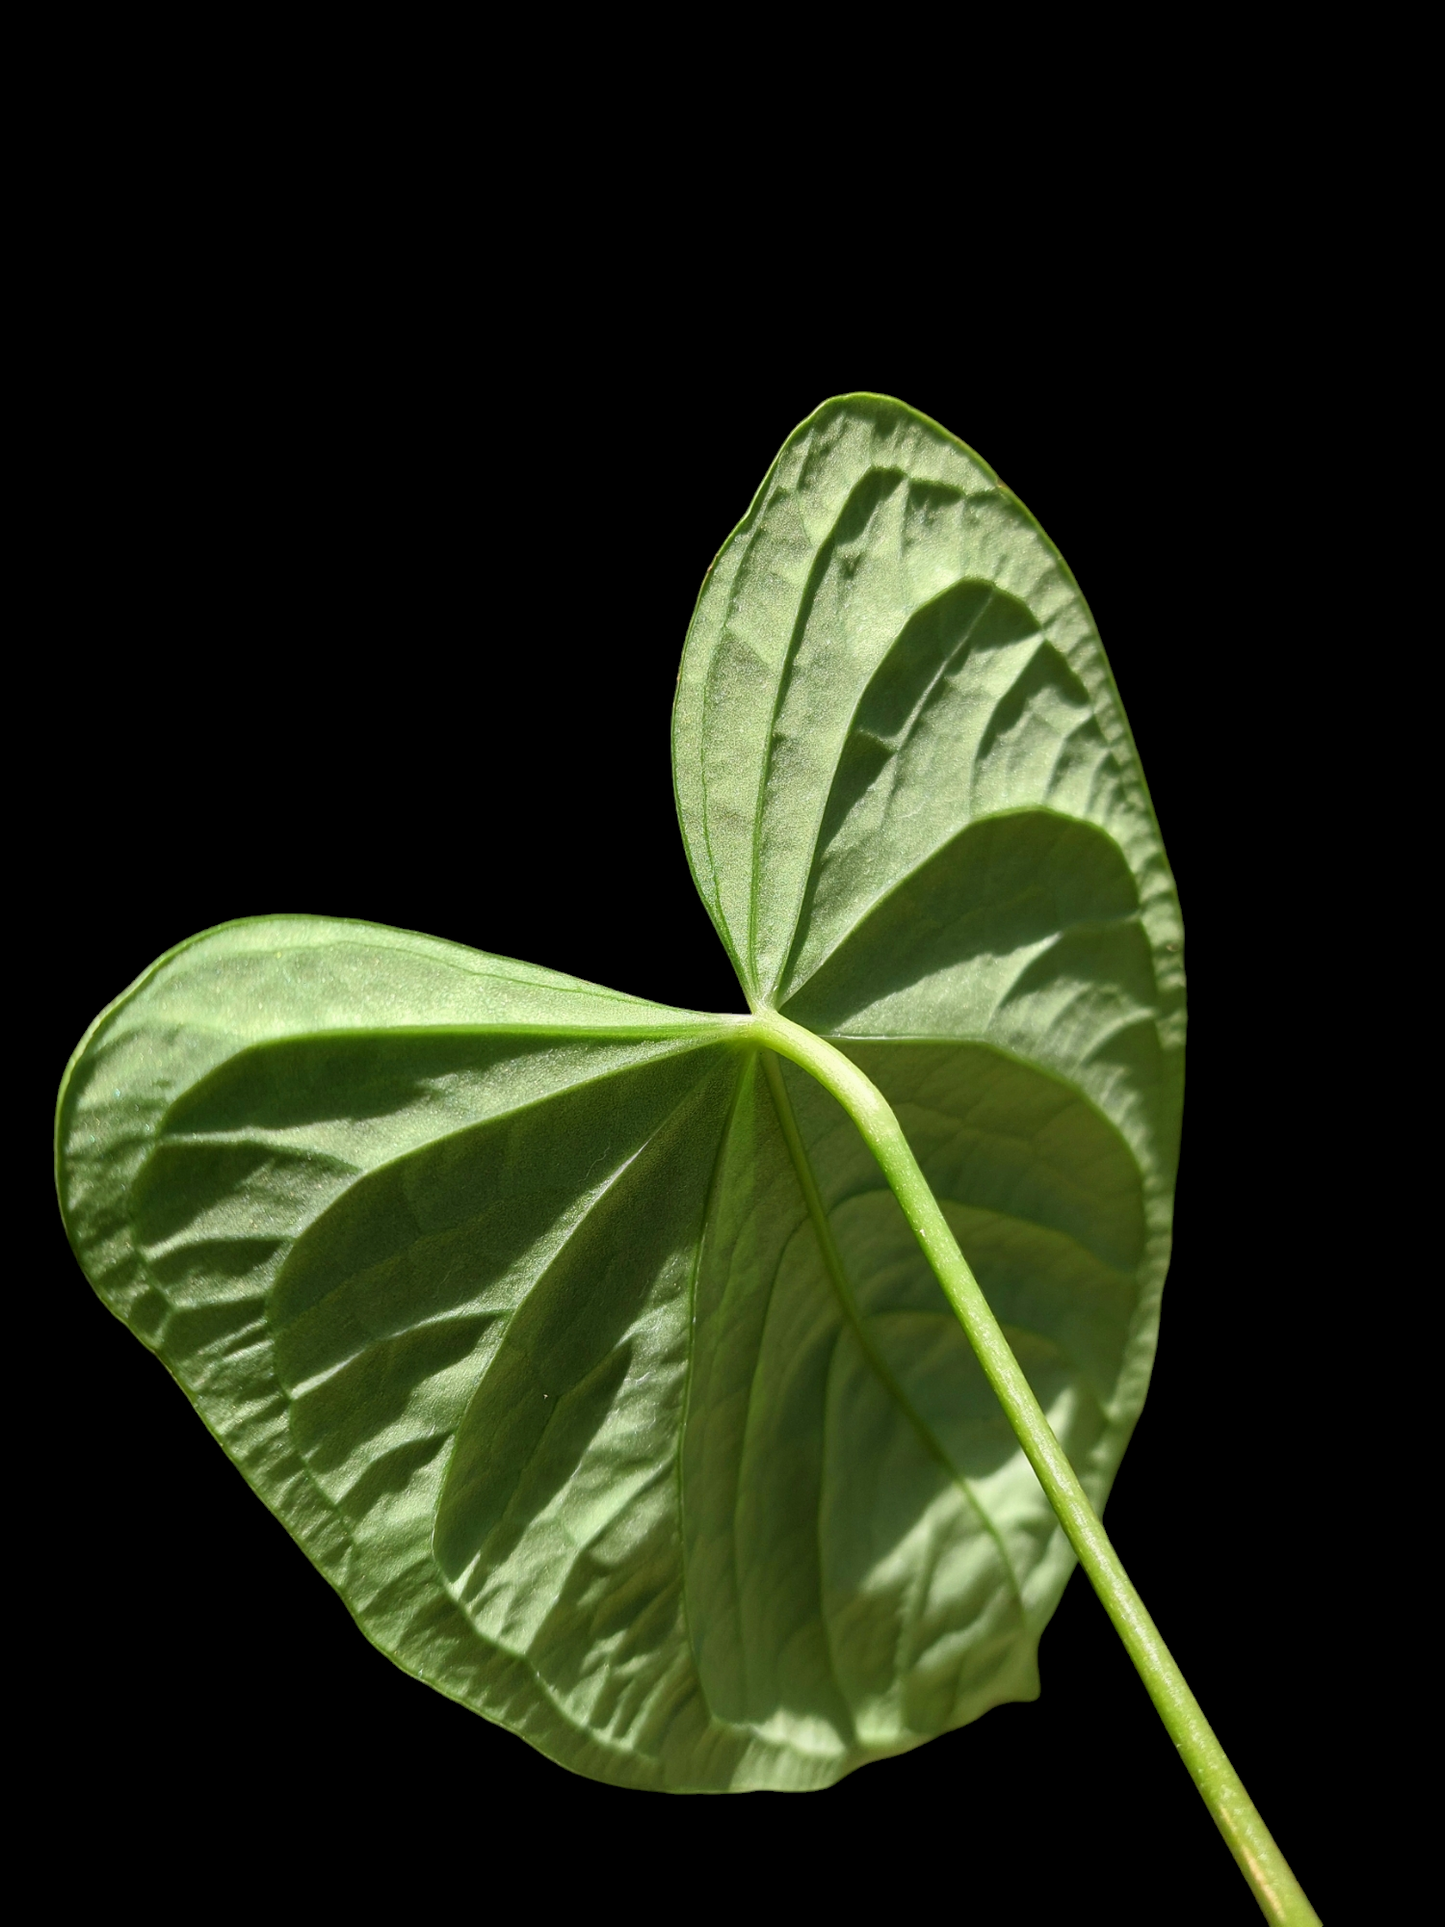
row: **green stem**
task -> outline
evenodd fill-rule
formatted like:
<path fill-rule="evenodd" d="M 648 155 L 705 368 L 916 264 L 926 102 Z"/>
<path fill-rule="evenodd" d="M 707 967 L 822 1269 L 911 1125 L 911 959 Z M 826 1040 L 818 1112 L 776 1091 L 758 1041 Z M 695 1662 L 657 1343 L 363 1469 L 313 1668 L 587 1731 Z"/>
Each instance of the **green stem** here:
<path fill-rule="evenodd" d="M 1319 1927 L 1319 1920 L 1247 1794 L 1126 1573 L 966 1261 L 888 1103 L 868 1078 L 835 1047 L 773 1011 L 758 1011 L 746 1028 L 755 1040 L 806 1069 L 841 1102 L 871 1148 L 958 1317 L 1048 1499 L 1127 1650 L 1187 1768 L 1267 1918 L 1286 1927 Z"/>

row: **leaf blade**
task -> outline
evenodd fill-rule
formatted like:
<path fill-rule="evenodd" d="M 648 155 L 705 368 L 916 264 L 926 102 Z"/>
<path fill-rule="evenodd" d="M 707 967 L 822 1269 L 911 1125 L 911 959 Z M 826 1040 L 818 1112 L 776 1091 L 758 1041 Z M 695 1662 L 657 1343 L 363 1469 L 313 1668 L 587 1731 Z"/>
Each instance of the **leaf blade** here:
<path fill-rule="evenodd" d="M 402 1664 L 575 1768 L 626 1784 L 688 1789 L 816 1786 L 1037 1689 L 1036 1644 L 1073 1561 L 880 1172 L 834 1101 L 788 1065 L 761 1065 L 740 1020 L 676 1011 L 433 940 L 328 920 L 264 919 L 215 931 L 169 955 L 88 1032 L 61 1099 L 68 1222 L 100 1292 L 169 1363 L 228 1452 L 341 1591 L 365 1632 Z M 1146 1387 L 1168 1238 L 1182 1021 L 1176 904 L 1128 732 L 1082 601 L 1046 538 L 971 452 L 902 405 L 865 396 L 828 404 L 796 433 L 704 587 L 680 678 L 675 733 L 678 803 L 695 875 L 750 994 L 835 1037 L 890 1098 L 1065 1444 L 1100 1505 Z"/>
<path fill-rule="evenodd" d="M 1087 606 L 1055 546 L 981 458 L 925 417 L 885 397 L 855 394 L 828 401 L 793 433 L 709 575 L 690 628 L 673 721 L 678 804 L 694 876 L 755 1008 L 771 1008 L 842 1047 L 886 1095 L 1021 1355 L 1096 1505 L 1101 1506 L 1147 1389 L 1168 1254 L 1182 1102 L 1183 980 L 1179 906 L 1133 740 Z M 918 1253 L 883 1199 L 845 1208 L 837 1189 L 852 1154 L 824 1135 L 810 1147 L 844 1270 L 865 1300 L 880 1239 L 908 1271 Z M 1016 1454 L 1019 1561 L 1038 1626 L 1052 1608 L 1073 1559 Z M 1092 1198 L 1092 1244 L 1037 1184 L 1018 1212 L 989 1192 L 990 1172 L 1033 1153 L 1072 1166 L 1075 1219 Z M 1030 1297 L 1047 1330 L 1016 1323 Z M 1002 1429 L 995 1440 L 1003 1467 L 1014 1445 Z M 858 1170 L 858 1198 L 877 1187 Z"/>
<path fill-rule="evenodd" d="M 527 1654 L 486 1639 L 436 1576 L 428 1483 L 450 1463 L 450 1438 L 473 1400 L 509 1308 L 494 1301 L 508 1274 L 506 1239 L 458 1277 L 458 1216 L 469 1192 L 497 1207 L 508 1169 L 543 1245 L 566 1232 L 567 1181 L 538 1167 L 538 1137 L 591 1172 L 593 1193 L 629 1161 L 628 1102 L 637 1110 L 639 1078 L 652 1080 L 656 1102 L 697 1090 L 696 1059 L 731 1076 L 730 1019 L 711 1021 L 599 993 L 613 1026 L 588 1040 L 537 1031 L 561 996 L 585 994 L 552 974 L 470 963 L 472 1005 L 459 1010 L 446 980 L 439 1002 L 416 998 L 417 970 L 452 948 L 382 936 L 394 973 L 384 1005 L 400 1023 L 336 1029 L 332 1007 L 308 980 L 292 1007 L 259 1015 L 254 947 L 199 943 L 205 994 L 200 1024 L 178 1023 L 185 987 L 166 981 L 168 958 L 91 1029 L 68 1078 L 60 1112 L 61 1182 L 68 1230 L 101 1295 L 164 1359 L 228 1454 L 341 1592 L 369 1637 L 419 1676 L 522 1729 L 556 1756 L 624 1781 L 656 1783 L 659 1766 L 555 1709 Z M 503 975 L 511 1009 L 477 1008 L 475 987 Z M 334 926 L 291 922 L 285 933 L 333 940 Z M 514 986 L 530 985 L 529 1025 L 516 1026 Z M 582 1112 L 548 1133 L 546 1113 L 560 1101 Z M 548 1252 L 527 1249 L 521 1264 L 545 1272 Z M 656 1035 L 627 1038 L 642 1011 Z M 490 1279 L 493 1303 L 475 1289 L 478 1268 Z M 113 1249 L 119 1236 L 132 1243 L 129 1264 Z M 217 976 L 233 966 L 232 999 Z M 590 1170 L 613 1147 L 612 1167 Z"/>

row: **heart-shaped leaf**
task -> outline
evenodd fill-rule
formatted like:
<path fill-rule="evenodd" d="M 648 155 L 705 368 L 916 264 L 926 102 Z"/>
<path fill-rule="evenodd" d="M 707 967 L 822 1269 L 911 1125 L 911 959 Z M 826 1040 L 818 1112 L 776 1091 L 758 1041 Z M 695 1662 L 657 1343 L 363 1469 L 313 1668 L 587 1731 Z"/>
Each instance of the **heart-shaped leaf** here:
<path fill-rule="evenodd" d="M 272 917 L 223 927 L 171 952 L 96 1022 L 66 1073 L 58 1123 L 61 1196 L 74 1245 L 100 1294 L 168 1364 L 232 1459 L 340 1591 L 369 1637 L 405 1667 L 579 1770 L 625 1784 L 678 1788 L 812 1787 L 1036 1691 L 1036 1644 L 1073 1562 L 1061 1532 L 877 1164 L 831 1095 L 759 1045 L 746 1020 L 671 1010 L 542 970 L 363 923 Z M 836 1041 L 886 1094 L 1087 1490 L 1101 1504 L 1148 1383 L 1179 1118 L 1182 999 L 1177 905 L 1138 765 L 1088 612 L 1060 559 L 1024 509 L 960 443 L 895 401 L 853 396 L 827 405 L 794 434 L 707 579 L 685 652 L 674 730 L 677 794 L 694 873 L 751 1000 Z"/>

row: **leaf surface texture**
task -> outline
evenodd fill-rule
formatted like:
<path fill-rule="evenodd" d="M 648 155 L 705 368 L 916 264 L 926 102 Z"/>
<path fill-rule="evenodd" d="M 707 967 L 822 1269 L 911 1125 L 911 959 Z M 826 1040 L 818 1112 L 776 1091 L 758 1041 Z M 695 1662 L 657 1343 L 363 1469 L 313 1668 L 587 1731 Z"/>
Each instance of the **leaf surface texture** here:
<path fill-rule="evenodd" d="M 58 1125 L 62 1201 L 75 1249 L 104 1299 L 165 1360 L 229 1455 L 340 1591 L 368 1636 L 409 1670 L 577 1769 L 626 1785 L 694 1789 L 811 1788 L 1037 1690 L 1036 1647 L 1073 1557 L 897 1205 L 852 1123 L 819 1085 L 751 1044 L 740 1021 L 669 1009 L 511 961 L 363 923 L 277 917 L 223 927 L 173 951 L 96 1022 L 66 1074 Z M 826 405 L 793 436 L 706 581 L 685 651 L 674 726 L 678 805 L 696 880 L 749 994 L 844 1047 L 889 1099 L 1085 1486 L 1101 1505 L 1148 1384 L 1177 1150 L 1183 1015 L 1178 908 L 1140 770 L 1089 614 L 1062 561 L 1022 507 L 963 445 L 897 402 L 854 396 Z"/>

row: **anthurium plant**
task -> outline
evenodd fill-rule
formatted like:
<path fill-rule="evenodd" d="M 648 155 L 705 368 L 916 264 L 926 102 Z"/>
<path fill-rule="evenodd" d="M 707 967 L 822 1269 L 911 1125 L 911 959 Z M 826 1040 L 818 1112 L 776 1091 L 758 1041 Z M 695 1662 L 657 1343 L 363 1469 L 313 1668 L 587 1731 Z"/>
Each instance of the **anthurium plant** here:
<path fill-rule="evenodd" d="M 1123 1570 L 1099 1517 L 1148 1387 L 1168 1251 L 1183 1088 L 1184 988 L 1179 904 L 1136 751 L 1089 611 L 1058 551 L 983 460 L 898 401 L 856 394 L 826 403 L 791 436 L 705 580 L 683 654 L 672 736 L 677 808 L 693 876 L 747 997 L 748 1016 L 669 1008 L 546 969 L 366 922 L 279 915 L 222 925 L 168 952 L 94 1022 L 65 1073 L 57 1121 L 59 1196 L 74 1249 L 100 1296 L 165 1363 L 225 1452 L 344 1598 L 365 1634 L 404 1668 L 579 1772 L 629 1787 L 678 1791 L 812 1789 L 1037 1692 L 1037 1644 L 1076 1561 L 1082 1564 L 1268 1918 L 1315 1920 Z"/>

